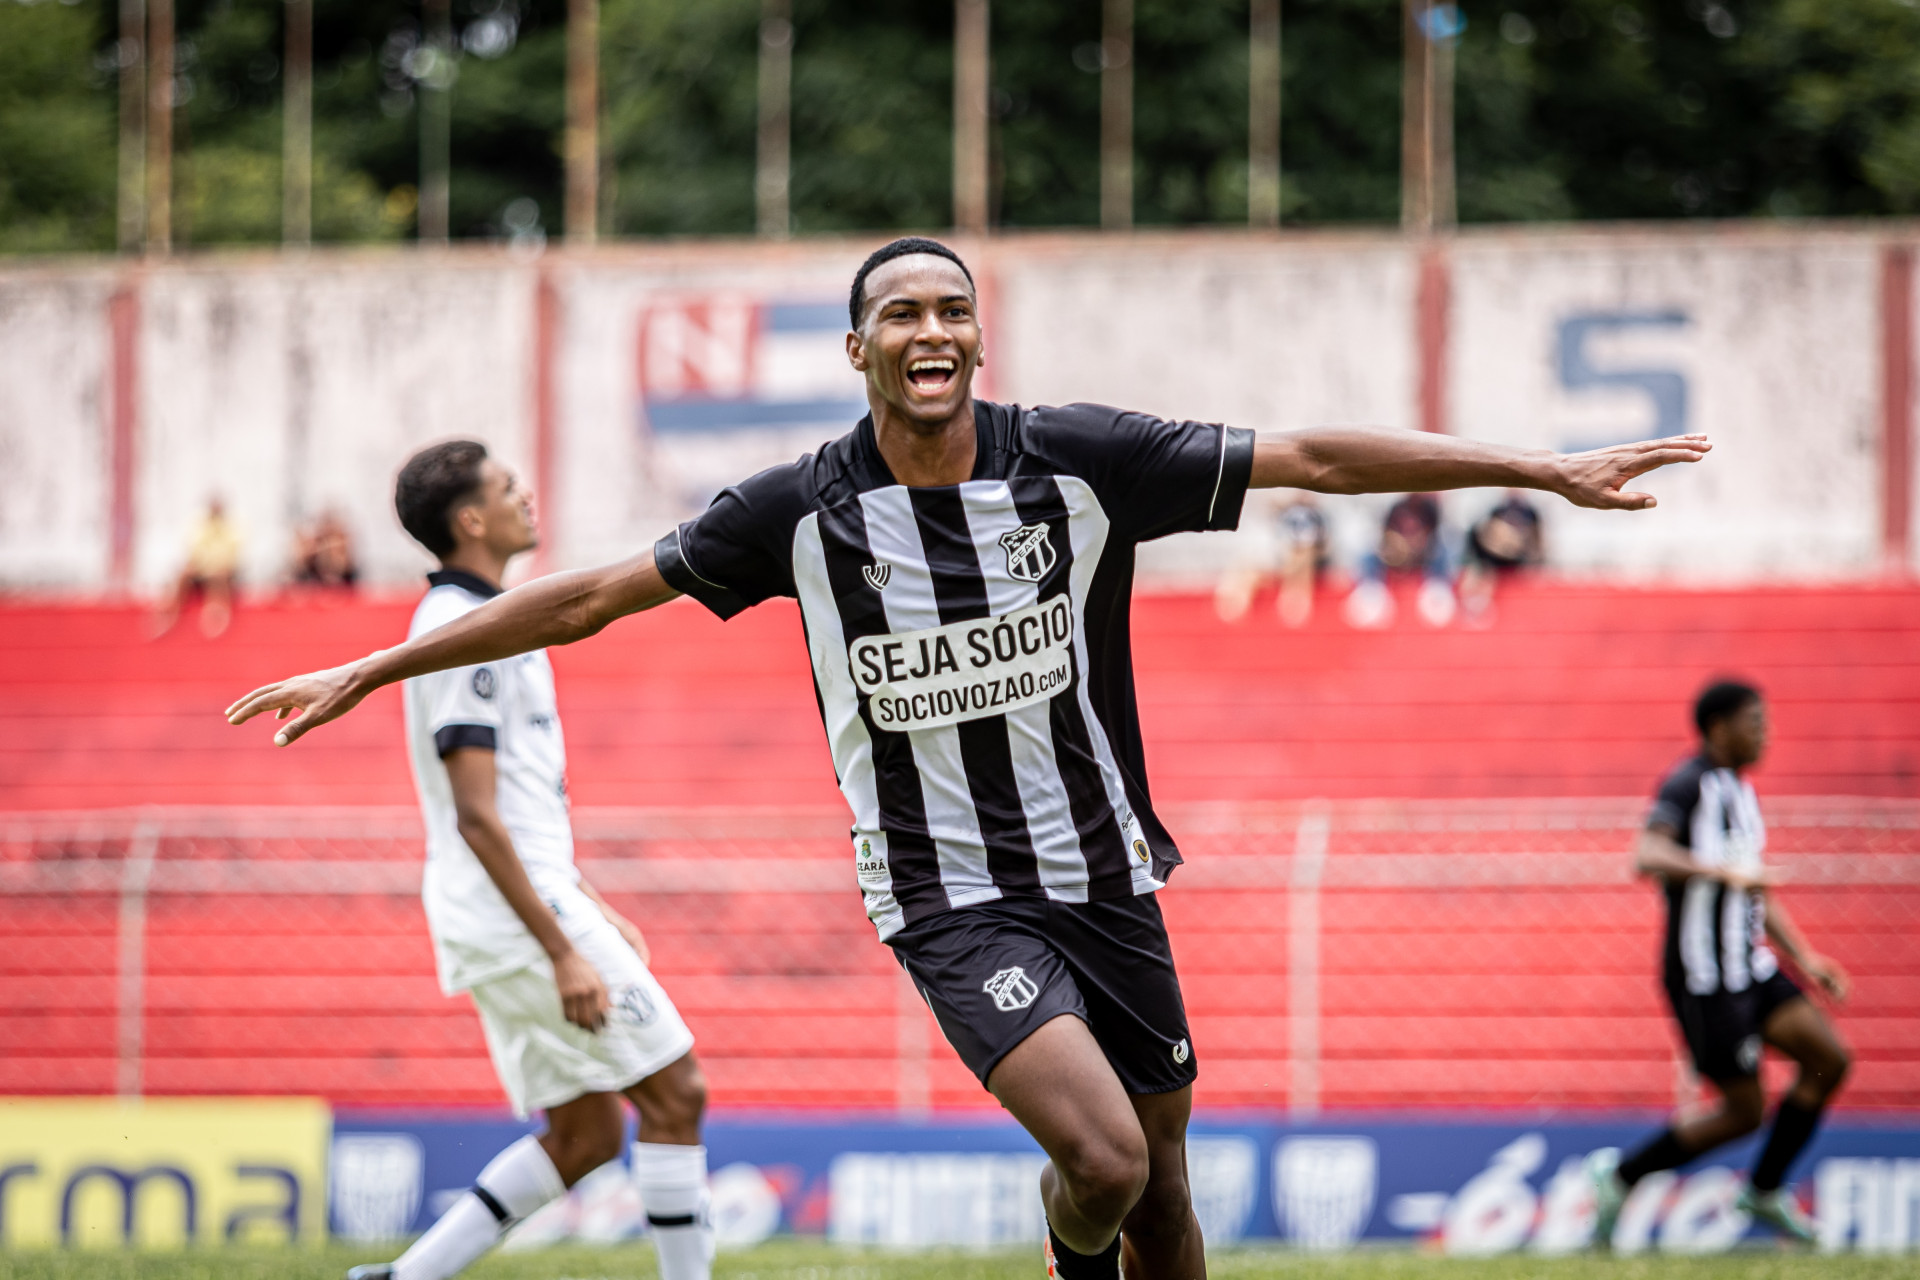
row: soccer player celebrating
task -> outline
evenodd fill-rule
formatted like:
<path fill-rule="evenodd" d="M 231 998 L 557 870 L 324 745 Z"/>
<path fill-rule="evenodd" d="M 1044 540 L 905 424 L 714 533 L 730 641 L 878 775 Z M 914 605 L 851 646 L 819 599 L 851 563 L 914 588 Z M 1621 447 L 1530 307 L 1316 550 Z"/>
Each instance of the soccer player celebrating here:
<path fill-rule="evenodd" d="M 1717 682 L 1701 692 L 1693 710 L 1701 748 L 1665 777 L 1637 849 L 1635 871 L 1661 880 L 1668 916 L 1664 953 L 1664 985 L 1696 1070 L 1722 1095 L 1718 1110 L 1673 1124 L 1623 1160 L 1611 1149 L 1593 1154 L 1588 1165 L 1596 1196 L 1595 1245 L 1608 1248 L 1626 1195 L 1648 1173 L 1674 1168 L 1762 1126 L 1766 1099 L 1759 1075 L 1763 1046 L 1769 1044 L 1799 1064 L 1798 1079 L 1783 1099 L 1737 1206 L 1795 1240 L 1811 1243 L 1815 1232 L 1783 1183 L 1790 1164 L 1811 1139 L 1824 1108 L 1840 1087 L 1852 1060 L 1827 1019 L 1780 969 L 1769 940 L 1834 1000 L 1845 999 L 1848 979 L 1839 964 L 1811 950 L 1783 907 L 1766 892 L 1774 882 L 1761 862 L 1766 836 L 1753 786 L 1743 775 L 1764 755 L 1769 729 L 1766 705 L 1757 689 L 1739 682 Z"/>
<path fill-rule="evenodd" d="M 707 1280 L 712 1250 L 701 1121 L 706 1089 L 685 1024 L 647 967 L 648 949 L 638 929 L 583 880 L 574 864 L 562 738 L 550 660 L 538 649 L 420 672 L 404 682 L 409 752 L 428 834 L 423 896 L 443 989 L 450 995 L 466 990 L 479 1011 L 495 1068 L 517 1114 L 545 1110 L 547 1133 L 519 1140 L 493 1158 L 467 1193 L 394 1263 L 355 1267 L 348 1280 L 443 1280 L 475 1261 L 504 1231 L 619 1154 L 624 1134 L 623 1093 L 640 1113 L 632 1166 L 657 1249 L 663 1280 Z M 454 441 L 426 448 L 408 461 L 397 480 L 395 502 L 402 525 L 441 563 L 415 613 L 410 634 L 419 638 L 498 598 L 507 563 L 537 543 L 529 496 L 514 476 L 475 441 Z"/>
<path fill-rule="evenodd" d="M 1041 1177 L 1053 1274 L 1113 1278 L 1123 1252 L 1130 1277 L 1203 1277 L 1206 1262 L 1185 1179 L 1184 1142 L 1197 1064 L 1156 894 L 1181 859 L 1149 799 L 1130 665 L 1128 612 L 1136 544 L 1176 532 L 1233 528 L 1248 487 L 1289 487 L 1337 493 L 1425 491 L 1467 486 L 1538 487 L 1590 508 L 1645 509 L 1655 501 L 1624 486 L 1654 467 L 1701 458 L 1709 445 L 1694 435 L 1563 456 L 1399 430 L 1321 429 L 1274 435 L 1086 405 L 1028 408 L 975 401 L 971 381 L 985 358 L 973 278 L 946 245 L 910 237 L 873 252 L 852 281 L 847 358 L 865 377 L 870 414 L 845 437 L 724 491 L 706 511 L 623 564 L 538 579 L 394 650 L 259 689 L 228 709 L 234 724 L 267 710 L 294 717 L 274 739 L 288 744 L 389 682 L 583 639 L 620 617 L 688 594 L 724 619 L 775 595 L 798 598 L 828 743 L 851 815 L 856 876 L 872 923 L 919 988 L 960 1057 L 1051 1157 Z"/>

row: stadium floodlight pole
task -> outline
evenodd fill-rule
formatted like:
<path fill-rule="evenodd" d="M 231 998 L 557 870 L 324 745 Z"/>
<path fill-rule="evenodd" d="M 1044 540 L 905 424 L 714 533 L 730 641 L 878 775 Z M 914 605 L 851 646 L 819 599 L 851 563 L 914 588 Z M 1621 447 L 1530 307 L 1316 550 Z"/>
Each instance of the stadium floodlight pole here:
<path fill-rule="evenodd" d="M 1450 4 L 1430 5 L 1424 0 L 1405 0 L 1403 86 L 1402 189 L 1402 226 L 1408 232 L 1422 236 L 1455 223 L 1453 113 L 1454 44 L 1464 23 L 1457 6 Z"/>
<path fill-rule="evenodd" d="M 1104 0 L 1101 51 L 1101 148 L 1100 156 L 1101 226 L 1108 230 L 1126 230 L 1133 226 L 1133 0 Z"/>
<path fill-rule="evenodd" d="M 421 181 L 417 225 L 418 240 L 428 243 L 447 243 L 450 230 L 450 95 L 454 74 L 451 33 L 450 0 L 423 0 L 425 34 L 415 71 L 419 103 Z"/>
<path fill-rule="evenodd" d="M 1249 85 L 1249 162 L 1248 221 L 1254 227 L 1278 227 L 1281 214 L 1280 124 L 1282 107 L 1281 26 L 1280 0 L 1250 0 Z"/>
<path fill-rule="evenodd" d="M 286 23 L 283 93 L 283 182 L 282 245 L 302 249 L 310 244 L 312 225 L 312 50 L 313 0 L 285 0 Z"/>
<path fill-rule="evenodd" d="M 1429 112 L 1432 155 L 1430 170 L 1432 217 L 1437 228 L 1452 228 L 1456 222 L 1454 135 L 1454 88 L 1457 44 L 1466 20 L 1456 4 L 1432 6 L 1428 12 L 1427 44 L 1431 47 L 1430 105 Z"/>
<path fill-rule="evenodd" d="M 1432 44 L 1426 37 L 1424 22 L 1428 7 L 1426 0 L 1404 0 L 1403 42 L 1402 229 L 1418 236 L 1432 231 L 1432 121 L 1431 112 Z"/>
<path fill-rule="evenodd" d="M 790 189 L 791 167 L 791 65 L 796 33 L 791 19 L 791 0 L 763 0 L 759 37 L 758 85 L 758 120 L 755 186 L 758 236 L 779 241 L 789 237 L 791 229 Z"/>
<path fill-rule="evenodd" d="M 565 156 L 565 237 L 571 245 L 591 245 L 596 241 L 599 194 L 599 0 L 568 0 Z"/>
<path fill-rule="evenodd" d="M 144 0 L 119 0 L 119 37 L 116 53 L 119 83 L 119 127 L 117 189 L 117 244 L 122 253 L 138 253 L 144 238 L 145 205 L 146 41 L 145 35 L 146 9 Z"/>
<path fill-rule="evenodd" d="M 964 233 L 983 235 L 987 231 L 989 212 L 989 52 L 990 0 L 955 0 L 953 135 L 953 199 L 955 228 Z"/>
<path fill-rule="evenodd" d="M 147 117 L 145 130 L 146 152 L 146 253 L 163 256 L 171 252 L 172 226 L 172 204 L 174 61 L 174 0 L 151 0 L 148 9 Z"/>

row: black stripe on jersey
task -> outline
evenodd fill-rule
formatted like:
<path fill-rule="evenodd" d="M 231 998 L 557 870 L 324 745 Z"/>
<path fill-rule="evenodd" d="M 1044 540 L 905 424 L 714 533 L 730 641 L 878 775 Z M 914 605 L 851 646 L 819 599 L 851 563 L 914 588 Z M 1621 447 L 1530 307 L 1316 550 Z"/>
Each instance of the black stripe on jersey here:
<path fill-rule="evenodd" d="M 954 725 L 993 884 L 1005 890 L 1038 892 L 1040 885 L 1038 859 L 1017 785 L 1006 718 L 998 715 L 962 721 Z M 990 616 L 986 586 L 958 488 L 909 488 L 908 492 L 942 625 Z"/>
<path fill-rule="evenodd" d="M 908 734 L 879 728 L 870 712 L 868 695 L 855 689 L 870 738 L 880 819 L 886 838 L 894 895 L 908 923 L 950 908 L 940 876 L 938 856 L 928 825 L 920 777 Z M 821 510 L 818 515 L 824 560 L 847 644 L 866 636 L 891 634 L 879 596 L 866 582 L 860 569 L 874 559 L 866 533 L 864 514 L 857 498 Z"/>
<path fill-rule="evenodd" d="M 1067 795 L 1088 870 L 1090 899 L 1128 895 L 1132 892 L 1132 863 L 1123 834 L 1108 798 L 1086 721 L 1076 692 L 1087 674 L 1076 669 L 1074 687 L 1049 702 L 1055 763 Z M 1018 477 L 1008 482 L 1022 524 L 1047 523 L 1050 542 L 1057 554 L 1056 563 L 1039 586 L 1041 600 L 1064 594 L 1072 604 L 1070 587 L 1073 556 L 1068 507 L 1056 481 L 1050 477 Z M 1082 601 L 1083 619 L 1092 617 L 1098 597 Z"/>

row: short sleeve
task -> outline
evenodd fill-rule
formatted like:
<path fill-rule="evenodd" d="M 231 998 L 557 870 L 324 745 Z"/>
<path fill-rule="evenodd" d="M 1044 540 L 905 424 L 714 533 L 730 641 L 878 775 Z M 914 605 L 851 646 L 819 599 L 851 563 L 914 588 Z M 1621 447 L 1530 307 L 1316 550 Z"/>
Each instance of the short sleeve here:
<path fill-rule="evenodd" d="M 797 463 L 772 469 L 722 491 L 704 513 L 664 536 L 655 544 L 655 562 L 667 584 L 698 601 L 724 620 L 768 598 L 797 595 L 792 568 L 792 537 L 806 503 L 801 488 L 811 457 Z"/>
<path fill-rule="evenodd" d="M 1174 421 L 1097 405 L 1077 404 L 1056 408 L 1034 408 L 1027 427 L 1038 450 L 1091 484 L 1115 529 L 1131 541 L 1144 541 L 1179 532 L 1237 528 L 1252 469 L 1254 432 L 1213 423 Z"/>
<path fill-rule="evenodd" d="M 423 703 L 427 710 L 426 728 L 433 735 L 438 753 L 443 757 L 453 750 L 472 747 L 495 750 L 502 718 L 499 706 L 501 678 L 499 668 L 491 664 L 450 669 L 417 677 L 425 696 Z"/>
<path fill-rule="evenodd" d="M 1690 847 L 1693 816 L 1700 802 L 1702 772 L 1696 761 L 1690 760 L 1673 769 L 1662 782 L 1646 821 L 1647 826 L 1662 825 L 1672 828 L 1676 833 L 1677 843 Z"/>

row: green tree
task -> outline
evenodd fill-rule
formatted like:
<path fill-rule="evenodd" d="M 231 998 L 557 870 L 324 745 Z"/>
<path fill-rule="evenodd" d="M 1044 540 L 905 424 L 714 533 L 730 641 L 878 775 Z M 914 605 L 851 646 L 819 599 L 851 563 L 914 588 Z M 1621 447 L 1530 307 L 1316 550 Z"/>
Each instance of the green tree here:
<path fill-rule="evenodd" d="M 0 0 L 0 252 L 37 252 L 111 249 L 115 243 L 115 99 L 111 93 L 110 66 L 97 67 L 98 10 L 48 1 L 27 5 Z"/>

